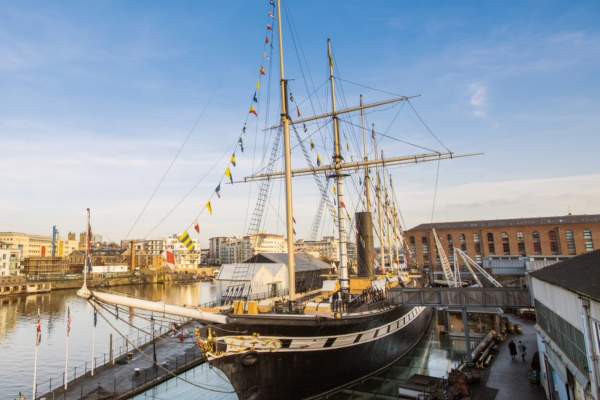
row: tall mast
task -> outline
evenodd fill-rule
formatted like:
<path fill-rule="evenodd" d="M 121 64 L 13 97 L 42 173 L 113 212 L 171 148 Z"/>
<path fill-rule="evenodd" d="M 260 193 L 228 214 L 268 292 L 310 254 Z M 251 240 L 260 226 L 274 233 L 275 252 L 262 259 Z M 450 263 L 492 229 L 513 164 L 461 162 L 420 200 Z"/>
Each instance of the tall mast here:
<path fill-rule="evenodd" d="M 363 135 L 363 141 L 364 161 L 368 161 L 367 131 L 365 127 L 365 122 L 363 104 L 363 96 L 361 93 L 360 98 L 360 104 L 361 128 Z M 366 210 L 367 212 L 371 212 L 371 204 L 370 181 L 369 168 L 366 166 L 364 179 Z"/>
<path fill-rule="evenodd" d="M 295 294 L 295 260 L 293 214 L 292 191 L 291 145 L 290 140 L 290 122 L 288 112 L 287 82 L 285 78 L 283 35 L 281 9 L 281 0 L 277 0 L 277 14 L 278 28 L 279 50 L 280 78 L 281 102 L 281 125 L 283 126 L 284 148 L 285 172 L 286 215 L 287 251 L 288 249 L 288 274 L 289 298 L 293 301 Z"/>
<path fill-rule="evenodd" d="M 377 182 L 376 183 L 376 194 L 377 202 L 378 220 L 379 230 L 380 252 L 380 265 L 382 269 L 385 267 L 385 256 L 384 239 L 383 216 L 383 210 L 381 196 L 381 183 L 380 172 L 376 171 Z M 378 158 L 377 143 L 375 137 L 375 130 L 373 124 L 372 129 L 372 137 L 375 154 L 375 158 Z"/>
<path fill-rule="evenodd" d="M 339 280 L 342 293 L 347 294 L 349 291 L 349 285 L 347 259 L 347 238 L 345 218 L 344 185 L 344 175 L 341 169 L 343 158 L 341 154 L 341 142 L 339 124 L 339 120 L 337 116 L 336 91 L 334 72 L 334 63 L 331 40 L 327 39 L 327 46 L 330 76 L 329 74 L 331 94 L 331 100 L 333 124 L 334 144 L 335 151 L 334 156 L 337 199 L 338 225 L 339 247 L 339 256 L 340 260 L 339 269 Z"/>
<path fill-rule="evenodd" d="M 85 253 L 85 259 L 83 269 L 83 288 L 87 290 L 87 270 L 91 267 L 90 254 L 89 255 L 91 237 L 89 237 L 91 232 L 90 225 L 90 210 L 88 207 L 86 210 L 86 229 L 85 236 L 86 240 Z"/>

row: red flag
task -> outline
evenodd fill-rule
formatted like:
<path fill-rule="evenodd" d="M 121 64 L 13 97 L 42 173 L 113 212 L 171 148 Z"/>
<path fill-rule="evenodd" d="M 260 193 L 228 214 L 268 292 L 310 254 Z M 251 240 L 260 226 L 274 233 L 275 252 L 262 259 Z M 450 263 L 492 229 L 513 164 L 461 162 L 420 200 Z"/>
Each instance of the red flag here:
<path fill-rule="evenodd" d="M 342 201 L 340 201 L 340 204 L 342 208 L 346 208 L 346 206 L 344 202 Z"/>
<path fill-rule="evenodd" d="M 195 231 L 198 233 L 200 233 L 200 227 L 198 223 L 197 222 L 194 226 Z"/>
<path fill-rule="evenodd" d="M 174 265 L 175 263 L 175 256 L 173 251 L 169 249 L 169 250 L 166 251 L 166 263 L 169 264 Z"/>
<path fill-rule="evenodd" d="M 270 40 L 268 36 L 266 36 L 265 39 L 265 44 L 269 44 L 270 42 Z"/>
<path fill-rule="evenodd" d="M 266 74 L 266 70 L 264 66 L 261 66 L 259 70 L 260 75 L 264 75 Z"/>
<path fill-rule="evenodd" d="M 266 27 L 267 31 L 272 31 L 273 29 L 273 28 L 271 24 L 267 24 Z"/>
<path fill-rule="evenodd" d="M 38 317 L 36 327 L 36 346 L 38 346 L 40 345 L 42 336 L 41 337 L 42 331 L 41 321 L 40 317 L 39 310 L 38 308 Z"/>
<path fill-rule="evenodd" d="M 71 330 L 71 323 L 72 323 L 70 311 L 70 307 L 68 307 L 67 310 L 67 336 L 70 336 Z"/>
<path fill-rule="evenodd" d="M 250 108 L 249 113 L 254 115 L 257 116 L 258 116 L 258 114 L 256 108 L 252 105 Z"/>

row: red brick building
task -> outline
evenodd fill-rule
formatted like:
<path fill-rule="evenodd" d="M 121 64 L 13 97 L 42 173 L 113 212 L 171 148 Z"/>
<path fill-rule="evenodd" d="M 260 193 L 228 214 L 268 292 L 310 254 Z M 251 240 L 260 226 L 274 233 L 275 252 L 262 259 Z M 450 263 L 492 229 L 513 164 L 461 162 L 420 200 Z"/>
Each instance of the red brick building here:
<path fill-rule="evenodd" d="M 578 255 L 600 248 L 600 214 L 593 215 L 572 215 L 548 217 L 491 220 L 448 222 L 419 225 L 407 231 L 406 235 L 413 257 L 413 261 L 419 267 L 431 265 L 432 260 L 436 260 L 434 264 L 439 264 L 432 228 L 435 228 L 442 245 L 451 261 L 454 246 L 460 248 L 479 263 L 485 256 L 527 256 Z"/>

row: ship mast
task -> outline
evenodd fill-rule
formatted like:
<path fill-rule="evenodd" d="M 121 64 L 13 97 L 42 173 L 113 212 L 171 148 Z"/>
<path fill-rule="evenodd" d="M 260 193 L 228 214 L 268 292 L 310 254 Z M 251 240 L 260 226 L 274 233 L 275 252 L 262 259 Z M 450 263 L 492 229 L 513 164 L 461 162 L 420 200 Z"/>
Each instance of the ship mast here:
<path fill-rule="evenodd" d="M 339 124 L 339 120 L 337 114 L 336 93 L 336 89 L 334 73 L 334 61 L 331 42 L 331 39 L 327 39 L 327 52 L 329 64 L 329 76 L 331 95 L 331 101 L 333 125 L 334 143 L 334 153 L 335 173 L 337 201 L 338 226 L 339 248 L 339 278 L 341 291 L 345 295 L 349 293 L 349 284 L 347 258 L 347 239 L 345 215 L 344 186 L 344 175 L 341 169 L 343 158 L 341 154 L 341 141 Z"/>
<path fill-rule="evenodd" d="M 363 147 L 364 155 L 363 159 L 365 162 L 369 160 L 368 159 L 367 132 L 365 128 L 365 122 L 363 104 L 363 96 L 361 93 L 360 98 L 360 105 L 361 127 L 363 139 Z M 371 212 L 371 204 L 370 181 L 369 168 L 367 166 L 365 170 L 364 180 L 366 209 L 367 212 Z"/>
<path fill-rule="evenodd" d="M 281 0 L 277 0 L 277 17 L 278 29 L 279 51 L 280 79 L 281 101 L 281 124 L 283 128 L 284 147 L 285 177 L 286 213 L 286 226 L 288 259 L 288 275 L 289 297 L 292 301 L 295 296 L 295 262 L 294 233 L 292 193 L 291 147 L 290 138 L 290 120 L 288 112 L 287 82 L 285 78 L 285 72 L 281 5 Z"/>

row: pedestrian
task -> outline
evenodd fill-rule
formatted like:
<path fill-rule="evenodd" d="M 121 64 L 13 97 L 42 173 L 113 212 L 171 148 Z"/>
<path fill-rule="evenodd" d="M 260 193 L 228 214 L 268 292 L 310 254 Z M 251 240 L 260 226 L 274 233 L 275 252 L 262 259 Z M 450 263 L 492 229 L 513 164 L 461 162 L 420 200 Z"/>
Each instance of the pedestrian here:
<path fill-rule="evenodd" d="M 521 357 L 522 361 L 525 362 L 526 357 L 526 353 L 527 349 L 525 345 L 522 342 L 522 341 L 517 342 L 519 343 L 518 347 Z"/>
<path fill-rule="evenodd" d="M 517 354 L 517 347 L 513 340 L 511 339 L 508 345 L 512 361 L 513 359 L 514 361 Z"/>

